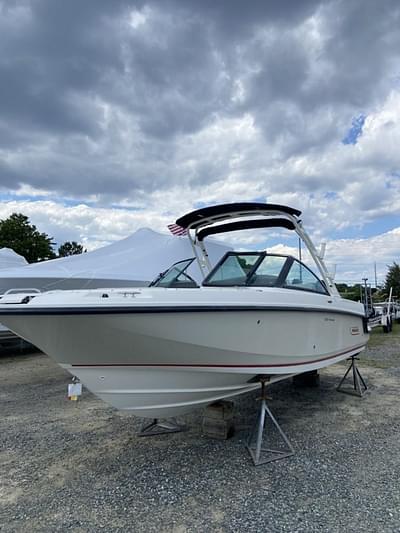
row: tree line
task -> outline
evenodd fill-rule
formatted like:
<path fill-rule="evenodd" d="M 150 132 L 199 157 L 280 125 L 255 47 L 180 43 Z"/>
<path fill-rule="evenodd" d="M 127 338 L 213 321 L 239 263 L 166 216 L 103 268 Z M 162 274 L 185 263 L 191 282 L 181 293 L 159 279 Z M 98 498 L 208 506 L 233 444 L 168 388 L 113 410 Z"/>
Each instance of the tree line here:
<path fill-rule="evenodd" d="M 30 263 L 36 262 L 79 254 L 86 252 L 81 244 L 74 241 L 68 241 L 59 246 L 57 253 L 53 250 L 56 243 L 53 242 L 53 238 L 37 229 L 35 225 L 31 223 L 28 217 L 20 213 L 13 213 L 7 218 L 0 221 L 0 248 L 4 247 L 13 249 L 17 253 L 25 258 Z"/>

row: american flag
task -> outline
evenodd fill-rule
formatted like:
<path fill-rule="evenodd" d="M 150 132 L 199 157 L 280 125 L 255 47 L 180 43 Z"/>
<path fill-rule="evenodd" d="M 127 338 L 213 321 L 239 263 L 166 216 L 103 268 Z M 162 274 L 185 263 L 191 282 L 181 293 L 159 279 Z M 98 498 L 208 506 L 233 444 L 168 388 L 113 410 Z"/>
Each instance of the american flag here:
<path fill-rule="evenodd" d="M 188 233 L 187 229 L 180 226 L 174 223 L 175 224 L 170 224 L 167 226 L 171 233 L 176 236 L 184 236 L 188 234 Z"/>

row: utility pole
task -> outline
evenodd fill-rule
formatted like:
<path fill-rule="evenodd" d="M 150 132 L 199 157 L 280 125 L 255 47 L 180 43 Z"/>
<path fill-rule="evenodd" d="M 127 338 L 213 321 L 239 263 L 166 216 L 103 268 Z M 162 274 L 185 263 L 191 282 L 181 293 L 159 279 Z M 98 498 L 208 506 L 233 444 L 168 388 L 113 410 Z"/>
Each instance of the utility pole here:
<path fill-rule="evenodd" d="M 367 317 L 369 314 L 368 295 L 368 288 L 367 284 L 368 278 L 362 278 L 362 280 L 364 283 L 364 303 L 365 313 Z"/>
<path fill-rule="evenodd" d="M 376 262 L 374 262 L 374 269 L 375 283 L 375 287 L 377 290 L 377 269 Z"/>

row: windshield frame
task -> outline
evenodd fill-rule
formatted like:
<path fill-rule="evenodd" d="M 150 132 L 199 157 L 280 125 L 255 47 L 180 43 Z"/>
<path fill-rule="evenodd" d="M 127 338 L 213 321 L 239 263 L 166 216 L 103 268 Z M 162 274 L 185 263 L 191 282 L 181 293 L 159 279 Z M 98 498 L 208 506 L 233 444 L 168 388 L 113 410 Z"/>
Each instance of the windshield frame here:
<path fill-rule="evenodd" d="M 155 278 L 152 281 L 149 285 L 149 287 L 153 287 L 168 288 L 172 286 L 176 283 L 179 277 L 183 274 L 187 275 L 191 280 L 192 278 L 187 274 L 184 273 L 194 261 L 197 258 L 193 257 L 187 259 L 181 260 L 174 263 L 168 268 L 162 272 Z M 165 285 L 160 285 L 164 279 L 169 273 L 173 271 L 173 269 L 177 269 L 176 275 Z M 179 264 L 183 263 L 182 268 L 177 268 L 177 265 L 181 265 Z M 199 286 L 195 280 L 193 280 L 197 288 Z M 193 284 L 193 288 L 195 287 Z"/>
<path fill-rule="evenodd" d="M 206 287 L 219 287 L 230 288 L 235 287 L 274 288 L 279 288 L 300 291 L 329 296 L 329 292 L 324 283 L 308 266 L 298 259 L 289 255 L 269 253 L 265 251 L 257 252 L 241 252 L 229 251 L 224 255 L 204 280 L 202 285 Z M 218 281 L 212 282 L 210 280 L 230 256 L 242 256 L 257 255 L 259 257 L 247 274 L 242 283 L 230 285 L 222 282 L 218 284 Z M 251 282 L 259 267 L 263 261 L 267 256 L 285 258 L 285 260 L 274 284 L 270 287 L 263 285 L 258 285 Z M 321 291 L 312 289 L 307 287 L 285 285 L 286 279 L 294 263 L 299 263 L 301 267 L 310 272 L 315 279 L 321 286 Z"/>
<path fill-rule="evenodd" d="M 251 256 L 258 256 L 258 258 L 247 274 L 246 277 L 246 283 L 238 285 L 231 285 L 234 286 L 246 286 L 247 281 L 249 277 L 253 274 L 266 255 L 266 252 L 260 252 L 254 251 L 246 252 L 241 252 L 229 251 L 221 258 L 215 266 L 206 277 L 203 281 L 202 285 L 205 286 L 216 287 L 214 286 L 222 287 L 231 286 L 221 283 L 213 282 L 209 282 L 209 280 L 218 270 L 225 262 L 229 257 L 234 256 L 244 256 L 242 255 Z"/>

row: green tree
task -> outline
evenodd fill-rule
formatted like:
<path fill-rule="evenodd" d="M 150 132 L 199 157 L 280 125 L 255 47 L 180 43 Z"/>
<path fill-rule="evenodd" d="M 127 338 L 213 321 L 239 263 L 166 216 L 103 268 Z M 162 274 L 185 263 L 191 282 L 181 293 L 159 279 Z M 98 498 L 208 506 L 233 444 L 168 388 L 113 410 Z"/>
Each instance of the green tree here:
<path fill-rule="evenodd" d="M 384 289 L 386 294 L 389 295 L 390 289 L 391 287 L 393 291 L 392 296 L 399 298 L 400 296 L 400 265 L 393 261 L 393 265 L 388 266 L 388 271 L 386 276 L 385 285 Z"/>
<path fill-rule="evenodd" d="M 345 283 L 336 283 L 336 286 L 340 294 L 343 298 L 355 301 L 359 301 L 361 296 L 360 289 L 360 285 L 356 284 L 352 286 Z"/>
<path fill-rule="evenodd" d="M 0 247 L 7 247 L 12 249 L 17 253 L 23 256 L 30 263 L 55 258 L 56 256 L 52 247 L 52 237 L 38 231 L 35 225 L 31 224 L 28 217 L 20 213 L 13 213 L 9 218 L 0 221 Z"/>
<path fill-rule="evenodd" d="M 82 254 L 82 253 L 86 252 L 81 244 L 79 244 L 75 241 L 69 242 L 71 241 L 68 241 L 64 243 L 58 248 L 58 254 L 60 257 L 64 257 L 74 255 Z"/>

